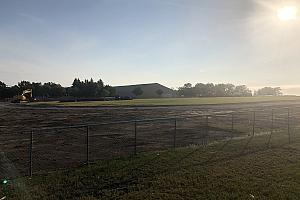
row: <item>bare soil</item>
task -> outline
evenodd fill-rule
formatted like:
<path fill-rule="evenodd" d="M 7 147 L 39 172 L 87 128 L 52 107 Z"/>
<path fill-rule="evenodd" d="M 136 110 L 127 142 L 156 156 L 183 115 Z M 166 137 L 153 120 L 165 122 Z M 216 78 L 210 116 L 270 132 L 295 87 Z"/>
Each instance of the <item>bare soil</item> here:
<path fill-rule="evenodd" d="M 127 156 L 150 150 L 158 150 L 195 144 L 205 144 L 219 140 L 223 140 L 230 137 L 247 136 L 253 134 L 253 123 L 255 117 L 254 134 L 270 133 L 272 108 L 274 111 L 274 116 L 273 126 L 274 130 L 278 129 L 295 131 L 300 123 L 299 112 L 300 102 L 294 101 L 279 102 L 217 105 L 193 106 L 140 107 L 98 107 L 86 108 L 62 107 L 58 108 L 52 107 L 34 107 L 3 103 L 0 103 L 0 177 L 26 175 L 29 171 L 30 161 L 29 156 L 31 130 L 33 130 L 33 147 L 32 156 L 33 172 L 45 171 L 78 166 L 88 161 L 93 161 L 101 159 L 109 159 L 121 156 Z M 109 125 L 89 126 L 87 139 L 87 127 L 64 129 L 44 130 L 43 127 L 55 127 L 105 123 L 121 121 L 140 120 L 155 118 L 173 118 L 169 120 L 137 123 L 137 134 L 135 138 L 135 127 L 134 122 Z M 290 117 L 288 121 L 288 117 L 287 107 L 290 107 Z M 175 131 L 175 117 L 178 118 Z M 87 150 L 87 141 L 90 145 Z M 252 111 L 256 111 L 255 116 Z"/>

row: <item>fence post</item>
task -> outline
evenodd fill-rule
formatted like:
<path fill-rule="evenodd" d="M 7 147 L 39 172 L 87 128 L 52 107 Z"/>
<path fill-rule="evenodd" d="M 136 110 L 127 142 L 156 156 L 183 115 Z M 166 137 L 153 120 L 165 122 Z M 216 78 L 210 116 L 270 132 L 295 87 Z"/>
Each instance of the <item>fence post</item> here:
<path fill-rule="evenodd" d="M 175 117 L 174 124 L 174 133 L 173 144 L 173 148 L 176 149 L 176 142 L 177 128 L 177 120 Z"/>
<path fill-rule="evenodd" d="M 34 134 L 33 129 L 30 133 L 30 138 L 29 153 L 29 176 L 32 177 L 33 171 L 33 132 Z"/>
<path fill-rule="evenodd" d="M 255 119 L 256 121 L 255 116 L 256 118 L 256 113 L 257 112 L 253 111 L 253 121 L 252 126 L 253 124 L 252 131 L 252 136 L 256 135 L 255 134 Z"/>
<path fill-rule="evenodd" d="M 137 123 L 135 120 L 134 125 L 134 133 L 135 137 L 134 144 L 134 154 L 137 155 Z"/>
<path fill-rule="evenodd" d="M 231 137 L 233 137 L 234 131 L 234 113 L 232 113 L 231 118 L 231 135 L 232 133 Z"/>
<path fill-rule="evenodd" d="M 86 164 L 89 164 L 89 126 L 86 126 Z"/>
<path fill-rule="evenodd" d="M 206 123 L 205 136 L 205 145 L 209 144 L 208 143 L 208 137 L 207 139 L 209 131 L 208 128 L 209 130 L 208 125 L 208 118 L 209 118 L 207 114 L 206 116 Z"/>
<path fill-rule="evenodd" d="M 270 147 L 271 138 L 273 133 L 274 125 L 274 109 L 272 109 L 271 118 L 271 131 L 268 142 L 268 147 Z"/>
<path fill-rule="evenodd" d="M 289 141 L 289 145 L 291 143 L 290 130 L 290 108 L 288 108 L 288 115 L 287 119 L 288 125 L 288 133 Z"/>

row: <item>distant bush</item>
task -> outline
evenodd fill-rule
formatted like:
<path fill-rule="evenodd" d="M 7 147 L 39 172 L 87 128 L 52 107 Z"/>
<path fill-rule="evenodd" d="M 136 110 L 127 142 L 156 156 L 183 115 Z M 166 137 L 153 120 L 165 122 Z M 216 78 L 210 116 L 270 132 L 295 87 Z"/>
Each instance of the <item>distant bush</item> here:
<path fill-rule="evenodd" d="M 179 88 L 178 90 L 178 94 L 179 96 L 190 97 L 235 97 L 252 96 L 252 91 L 244 85 L 236 86 L 232 84 L 217 84 L 209 83 L 205 84 L 201 83 L 198 83 L 194 86 L 191 85 L 193 84 L 187 83 L 183 85 L 185 86 Z"/>
<path fill-rule="evenodd" d="M 281 88 L 279 87 L 271 88 L 273 87 L 265 87 L 263 88 L 262 88 L 254 92 L 254 95 L 257 96 L 278 96 L 282 95 Z"/>

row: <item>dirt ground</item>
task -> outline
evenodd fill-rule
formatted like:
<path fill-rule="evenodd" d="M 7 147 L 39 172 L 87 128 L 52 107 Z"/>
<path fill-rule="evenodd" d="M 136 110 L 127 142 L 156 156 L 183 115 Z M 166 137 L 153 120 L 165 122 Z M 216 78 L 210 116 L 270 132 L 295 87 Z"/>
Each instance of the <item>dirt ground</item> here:
<path fill-rule="evenodd" d="M 282 130 L 295 133 L 300 123 L 300 102 L 296 101 L 286 102 L 277 102 L 242 104 L 191 106 L 143 107 L 118 107 L 76 108 L 65 107 L 61 108 L 41 107 L 30 107 L 4 103 L 0 103 L 0 176 L 17 176 L 29 174 L 30 164 L 30 141 L 31 133 L 33 129 L 32 165 L 33 172 L 45 171 L 76 166 L 85 163 L 89 158 L 89 161 L 114 158 L 125 155 L 126 156 L 147 151 L 152 151 L 197 144 L 204 144 L 231 137 L 248 136 L 254 134 L 269 134 L 272 126 L 274 130 Z M 96 124 L 123 121 L 151 119 L 156 118 L 173 118 L 168 120 L 161 120 L 150 122 L 137 122 L 135 136 L 135 122 L 108 125 L 90 126 L 88 130 L 88 141 L 87 137 L 87 127 L 64 129 L 40 129 L 44 127 L 56 127 L 89 124 Z M 272 123 L 272 109 L 274 109 L 273 114 L 273 125 Z M 174 117 L 178 118 L 175 123 Z M 290 110 L 288 115 L 288 106 Z"/>

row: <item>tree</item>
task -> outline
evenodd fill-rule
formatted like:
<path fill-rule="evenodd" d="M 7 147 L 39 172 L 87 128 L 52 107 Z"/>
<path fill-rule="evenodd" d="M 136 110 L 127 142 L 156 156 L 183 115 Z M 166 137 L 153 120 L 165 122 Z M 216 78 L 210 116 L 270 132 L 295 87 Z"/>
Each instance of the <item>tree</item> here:
<path fill-rule="evenodd" d="M 78 89 L 81 85 L 81 82 L 79 78 L 75 78 L 72 84 L 72 87 L 78 87 Z"/>
<path fill-rule="evenodd" d="M 78 87 L 72 87 L 68 88 L 67 92 L 68 90 L 68 95 L 74 97 L 80 97 L 80 91 Z"/>
<path fill-rule="evenodd" d="M 42 84 L 41 83 L 37 83 L 33 82 L 29 85 L 31 85 L 33 94 L 31 94 L 35 97 L 46 96 L 44 95 L 45 91 L 42 89 L 44 89 Z"/>
<path fill-rule="evenodd" d="M 180 96 L 189 97 L 193 97 L 195 95 L 194 88 L 191 83 L 187 83 L 185 84 L 184 85 L 184 86 L 179 88 L 178 91 Z"/>
<path fill-rule="evenodd" d="M 185 83 L 183 87 L 186 88 L 192 88 L 192 84 L 190 83 L 186 83 L 186 85 Z"/>
<path fill-rule="evenodd" d="M 139 87 L 136 87 L 132 92 L 135 96 L 139 96 L 143 94 L 143 90 Z"/>
<path fill-rule="evenodd" d="M 1 89 L 6 88 L 6 84 L 4 82 L 0 81 L 0 87 Z"/>
<path fill-rule="evenodd" d="M 108 85 L 104 85 L 103 81 L 100 79 L 96 82 L 94 82 L 92 78 L 90 80 L 86 79 L 84 81 L 80 81 L 80 79 L 79 78 L 75 78 L 71 87 L 67 89 L 67 94 L 74 97 L 102 97 L 113 96 L 115 95 L 115 91 L 114 88 Z"/>
<path fill-rule="evenodd" d="M 207 96 L 211 97 L 216 96 L 215 85 L 212 83 L 207 83 L 206 85 L 208 93 Z"/>
<path fill-rule="evenodd" d="M 15 85 L 9 88 L 9 95 L 10 93 L 9 98 L 16 96 L 17 95 L 18 95 L 20 90 L 18 86 L 16 85 Z"/>
<path fill-rule="evenodd" d="M 19 93 L 22 94 L 24 90 L 30 89 L 34 89 L 32 88 L 32 84 L 28 81 L 24 81 L 24 80 L 18 83 L 19 90 Z"/>
<path fill-rule="evenodd" d="M 202 83 L 198 83 L 194 86 L 195 90 L 195 94 L 198 98 L 199 97 L 207 96 L 208 93 L 206 85 Z"/>
<path fill-rule="evenodd" d="M 7 90 L 6 92 L 7 88 L 5 83 L 0 81 L 0 99 L 7 98 L 6 95 L 7 97 Z"/>
<path fill-rule="evenodd" d="M 103 88 L 108 91 L 108 96 L 112 97 L 116 95 L 116 89 L 115 88 L 110 86 L 111 85 L 107 85 Z"/>
<path fill-rule="evenodd" d="M 179 87 L 178 92 L 179 96 L 190 97 L 212 97 L 216 96 L 220 97 L 235 96 L 252 96 L 252 92 L 245 86 L 244 85 L 240 86 L 235 86 L 232 84 L 217 84 L 209 83 L 205 84 L 201 83 L 197 83 L 194 87 L 189 83 L 183 85 L 183 87 Z"/>
<path fill-rule="evenodd" d="M 235 87 L 235 85 L 228 83 L 226 84 L 225 85 L 225 95 L 228 96 L 233 96 Z"/>
<path fill-rule="evenodd" d="M 160 89 L 158 89 L 157 91 L 156 89 L 156 94 L 161 97 L 161 96 L 163 93 L 164 92 Z"/>
<path fill-rule="evenodd" d="M 14 97 L 14 96 L 19 94 L 19 90 L 20 90 L 18 86 L 17 85 L 10 87 L 7 86 L 4 82 L 0 81 L 0 99 L 10 98 Z"/>
<path fill-rule="evenodd" d="M 278 96 L 282 95 L 281 88 L 279 87 L 271 88 L 273 87 L 266 87 L 262 88 L 256 91 L 255 94 L 255 95 L 260 96 Z"/>
<path fill-rule="evenodd" d="M 52 82 L 48 82 L 50 83 L 45 83 L 44 86 L 48 87 L 50 89 L 48 94 L 50 98 L 51 97 L 61 97 L 66 95 L 66 89 L 64 88 L 59 84 L 54 83 Z"/>
<path fill-rule="evenodd" d="M 224 84 L 219 84 L 215 85 L 214 89 L 215 93 L 215 96 L 219 97 L 223 97 L 226 96 L 226 85 Z"/>
<path fill-rule="evenodd" d="M 104 84 L 102 80 L 100 79 L 99 79 L 96 84 L 97 85 L 96 90 L 97 96 L 102 96 L 102 93 L 104 92 L 102 92 L 104 88 Z"/>
<path fill-rule="evenodd" d="M 65 88 L 58 84 L 51 82 L 45 83 L 43 84 L 39 82 L 35 82 L 23 81 L 19 82 L 18 85 L 11 87 L 7 87 L 6 84 L 0 81 L 0 98 L 10 98 L 16 95 L 21 94 L 24 90 L 31 89 L 34 97 L 46 97 L 50 98 L 53 97 L 55 98 L 64 96 L 83 97 L 96 97 L 111 96 L 115 96 L 115 88 L 108 85 L 104 85 L 103 81 L 100 79 L 96 82 L 93 81 L 93 79 L 81 81 L 79 78 L 75 78 L 73 82 L 71 87 Z"/>
<path fill-rule="evenodd" d="M 236 86 L 233 93 L 234 96 L 242 97 L 243 96 L 252 96 L 252 91 L 249 89 L 244 85 L 239 85 L 241 86 Z"/>

